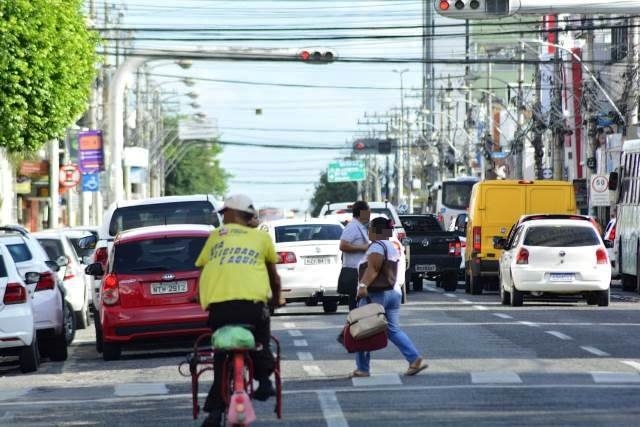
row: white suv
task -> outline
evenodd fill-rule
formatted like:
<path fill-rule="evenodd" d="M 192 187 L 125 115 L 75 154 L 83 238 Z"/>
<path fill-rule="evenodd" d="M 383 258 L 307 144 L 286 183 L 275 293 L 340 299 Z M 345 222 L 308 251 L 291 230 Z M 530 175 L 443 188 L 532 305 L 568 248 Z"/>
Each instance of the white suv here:
<path fill-rule="evenodd" d="M 20 274 L 24 275 L 28 272 L 36 272 L 40 275 L 34 291 L 35 325 L 40 353 L 47 356 L 54 361 L 63 361 L 67 359 L 68 353 L 67 347 L 73 339 L 75 332 L 74 328 L 73 313 L 69 305 L 64 301 L 64 290 L 55 272 L 60 268 L 55 261 L 49 260 L 47 254 L 37 240 L 24 228 L 17 226 L 1 226 L 0 231 L 0 242 L 6 246 Z"/>
<path fill-rule="evenodd" d="M 395 234 L 401 242 L 406 238 L 406 234 L 399 217 L 396 207 L 391 202 L 377 202 L 367 202 L 370 208 L 372 214 L 384 215 L 393 221 Z M 318 217 L 323 217 L 327 215 L 347 214 L 351 214 L 353 202 L 347 202 L 331 203 L 327 202 L 321 209 Z"/>
<path fill-rule="evenodd" d="M 24 373 L 37 371 L 39 364 L 39 355 L 34 322 L 33 295 L 40 274 L 33 272 L 26 273 L 24 281 L 20 276 L 8 250 L 4 245 L 0 243 L 0 356 L 18 356 L 20 369 Z"/>

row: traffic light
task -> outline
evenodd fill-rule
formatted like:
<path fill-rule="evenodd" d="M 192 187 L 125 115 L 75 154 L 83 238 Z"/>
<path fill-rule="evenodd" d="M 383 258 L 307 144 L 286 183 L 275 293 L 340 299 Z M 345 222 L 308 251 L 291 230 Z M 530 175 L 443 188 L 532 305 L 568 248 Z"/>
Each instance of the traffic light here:
<path fill-rule="evenodd" d="M 353 150 L 354 154 L 390 154 L 392 149 L 393 140 L 389 139 L 367 138 L 356 139 L 353 143 Z"/>
<path fill-rule="evenodd" d="M 390 154 L 392 149 L 392 140 L 388 139 L 384 140 L 380 140 L 378 143 L 378 153 L 381 154 Z"/>
<path fill-rule="evenodd" d="M 333 50 L 324 48 L 310 48 L 299 51 L 298 57 L 302 62 L 310 64 L 326 64 L 334 62 L 337 58 L 337 54 Z"/>
<path fill-rule="evenodd" d="M 509 16 L 515 11 L 510 10 L 510 0 L 435 0 L 435 10 L 441 15 L 449 18 L 458 19 L 492 19 Z"/>

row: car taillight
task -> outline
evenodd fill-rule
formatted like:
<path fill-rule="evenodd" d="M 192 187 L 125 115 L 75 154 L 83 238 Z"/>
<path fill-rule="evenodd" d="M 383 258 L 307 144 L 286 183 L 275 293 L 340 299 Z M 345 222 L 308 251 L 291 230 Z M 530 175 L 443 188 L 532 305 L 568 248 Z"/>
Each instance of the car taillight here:
<path fill-rule="evenodd" d="M 297 259 L 295 253 L 291 252 L 279 252 L 277 253 L 278 257 L 278 264 L 287 264 L 296 263 Z"/>
<path fill-rule="evenodd" d="M 610 235 L 609 240 L 613 241 L 615 240 L 616 232 L 616 225 L 615 225 L 611 228 L 610 233 Z"/>
<path fill-rule="evenodd" d="M 606 250 L 603 248 L 598 248 L 596 251 L 596 256 L 597 264 L 608 264 L 609 262 Z"/>
<path fill-rule="evenodd" d="M 69 280 L 75 277 L 75 275 L 71 269 L 67 269 L 63 278 L 63 280 Z"/>
<path fill-rule="evenodd" d="M 24 303 L 27 301 L 27 293 L 26 288 L 19 283 L 7 283 L 3 300 L 4 305 Z"/>
<path fill-rule="evenodd" d="M 477 252 L 481 252 L 481 246 L 482 248 L 481 241 L 481 227 L 479 226 L 474 226 L 472 232 L 472 244 L 473 250 Z"/>
<path fill-rule="evenodd" d="M 449 242 L 449 246 L 448 251 L 449 255 L 456 256 L 460 256 L 461 254 L 461 246 L 460 242 Z"/>
<path fill-rule="evenodd" d="M 99 262 L 102 264 L 103 270 L 106 270 L 107 265 L 108 255 L 107 247 L 96 248 L 94 255 L 94 262 Z"/>
<path fill-rule="evenodd" d="M 118 280 L 115 274 L 111 273 L 106 275 L 102 281 L 101 298 L 101 302 L 107 305 L 114 305 L 118 302 L 119 298 Z"/>
<path fill-rule="evenodd" d="M 50 290 L 55 288 L 55 282 L 54 273 L 49 271 L 41 273 L 35 289 L 36 293 L 37 291 Z"/>
<path fill-rule="evenodd" d="M 444 218 L 442 214 L 440 212 L 436 217 L 438 222 L 442 225 L 444 226 Z"/>
<path fill-rule="evenodd" d="M 528 264 L 528 260 L 529 254 L 528 250 L 524 248 L 520 248 L 516 256 L 516 264 Z"/>

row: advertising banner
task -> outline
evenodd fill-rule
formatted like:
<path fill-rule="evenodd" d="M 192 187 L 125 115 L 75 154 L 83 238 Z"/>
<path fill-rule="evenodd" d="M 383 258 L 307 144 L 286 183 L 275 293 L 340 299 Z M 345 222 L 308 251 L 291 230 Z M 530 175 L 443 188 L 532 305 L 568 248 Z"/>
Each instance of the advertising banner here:
<path fill-rule="evenodd" d="M 95 130 L 86 131 L 78 133 L 78 159 L 79 167 L 81 172 L 86 172 L 105 171 L 104 162 L 103 143 L 102 132 Z"/>

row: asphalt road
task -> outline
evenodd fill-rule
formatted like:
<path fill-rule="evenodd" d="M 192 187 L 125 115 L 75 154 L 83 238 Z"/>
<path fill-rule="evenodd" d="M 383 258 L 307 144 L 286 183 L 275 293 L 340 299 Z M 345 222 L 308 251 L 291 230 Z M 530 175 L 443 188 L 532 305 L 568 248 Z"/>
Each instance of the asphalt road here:
<path fill-rule="evenodd" d="M 281 341 L 284 390 L 283 419 L 276 420 L 273 401 L 256 403 L 257 426 L 353 427 L 390 426 L 637 426 L 640 413 L 640 306 L 639 295 L 612 288 L 612 304 L 607 308 L 589 306 L 583 301 L 525 301 L 525 306 L 516 308 L 501 306 L 497 294 L 467 295 L 460 287 L 455 294 L 428 285 L 422 293 L 410 293 L 407 304 L 402 306 L 401 322 L 431 366 L 416 377 L 403 377 L 407 364 L 393 345 L 374 353 L 371 378 L 348 379 L 347 374 L 355 368 L 353 358 L 334 340 L 346 315 L 345 305 L 334 315 L 322 314 L 322 308 L 291 305 L 279 311 L 273 320 L 273 334 Z M 124 352 L 121 361 L 105 362 L 95 350 L 93 328 L 78 332 L 68 360 L 64 363 L 44 361 L 36 374 L 21 374 L 11 359 L 0 360 L 0 426 L 194 426 L 203 420 L 192 420 L 190 378 L 179 375 L 178 366 L 189 351 L 189 347 L 160 347 Z M 199 395 L 202 401 L 210 379 L 203 379 Z"/>

